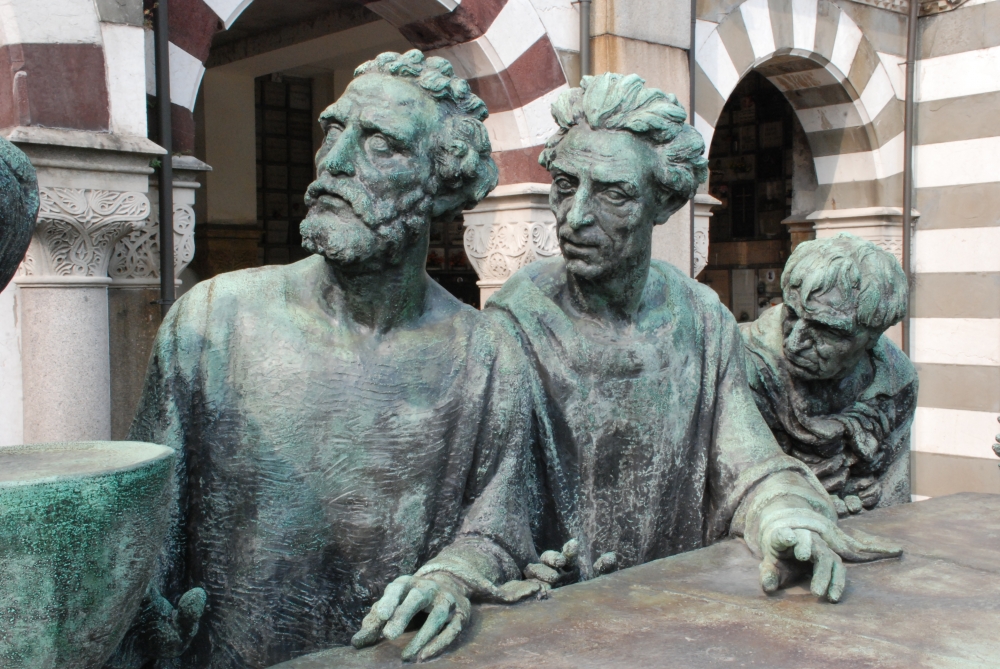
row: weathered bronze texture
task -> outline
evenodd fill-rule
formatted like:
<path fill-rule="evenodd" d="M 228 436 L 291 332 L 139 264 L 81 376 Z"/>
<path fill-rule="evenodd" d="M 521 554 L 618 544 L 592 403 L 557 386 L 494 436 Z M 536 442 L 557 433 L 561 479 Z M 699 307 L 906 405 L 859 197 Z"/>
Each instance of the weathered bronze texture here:
<path fill-rule="evenodd" d="M 651 261 L 652 232 L 693 197 L 708 172 L 703 139 L 689 124 L 676 97 L 646 86 L 639 76 L 609 73 L 583 79 L 582 86 L 562 93 L 551 109 L 559 128 L 539 158 L 554 178 L 550 194 L 562 256 L 534 263 L 515 274 L 487 303 L 487 317 L 501 323 L 520 344 L 530 365 L 535 425 L 529 518 L 512 518 L 513 503 L 494 507 L 487 527 L 515 531 L 494 543 L 515 548 L 530 531 L 542 556 L 525 570 L 526 581 L 503 587 L 512 600 L 527 593 L 526 584 L 584 579 L 701 547 L 731 535 L 743 536 L 760 559 L 759 581 L 765 591 L 773 591 L 802 566 L 812 572 L 811 592 L 836 603 L 842 594 L 847 576 L 842 561 L 864 561 L 899 555 L 899 549 L 868 536 L 858 541 L 839 530 L 832 499 L 805 464 L 781 452 L 747 386 L 743 345 L 735 319 L 710 290 L 663 261 Z M 495 583 L 500 565 L 521 559 L 501 552 L 455 558 L 447 548 L 411 577 L 393 582 L 352 641 L 358 647 L 398 636 L 419 610 L 429 613 L 425 624 L 404 650 L 404 659 L 432 657 L 455 639 L 472 612 L 464 593 L 425 581 L 446 573 L 470 589 L 475 582 Z"/>
<path fill-rule="evenodd" d="M 834 498 L 841 515 L 879 506 L 910 502 L 909 437 L 916 406 L 918 383 L 915 366 L 883 332 L 905 316 L 908 292 L 905 274 L 894 256 L 870 242 L 844 233 L 836 237 L 800 243 L 789 259 L 781 278 L 784 303 L 765 312 L 756 322 L 740 325 L 747 351 L 747 376 L 757 405 L 784 451 L 806 462 Z"/>
<path fill-rule="evenodd" d="M 0 290 L 6 287 L 24 257 L 33 233 L 40 202 L 35 171 L 25 154 L 4 138 L 0 136 Z"/>
<path fill-rule="evenodd" d="M 888 537 L 905 547 L 901 559 L 849 566 L 849 583 L 839 606 L 824 605 L 808 593 L 808 582 L 767 597 L 759 590 L 756 560 L 740 539 L 726 542 L 553 591 L 548 600 L 509 607 L 486 605 L 477 608 L 474 621 L 458 648 L 432 664 L 441 669 L 474 667 L 484 669 L 626 669 L 641 668 L 728 669 L 745 666 L 772 669 L 842 669 L 860 667 L 884 669 L 994 669 L 1000 654 L 1000 496 L 970 493 L 878 510 L 845 520 L 844 526 Z M 286 663 L 280 669 L 387 669 L 400 667 L 399 651 L 413 636 L 409 635 L 362 651 L 338 648 Z"/>
<path fill-rule="evenodd" d="M 431 220 L 450 220 L 482 199 L 497 183 L 482 103 L 443 58 L 426 58 L 417 50 L 403 54 L 387 53 L 359 67 L 345 94 L 320 116 L 326 139 L 317 156 L 317 178 L 305 193 L 309 212 L 301 227 L 305 247 L 316 255 L 294 264 L 227 273 L 198 284 L 175 304 L 159 330 L 131 437 L 166 444 L 180 454 L 173 529 L 154 597 L 169 629 L 176 599 L 191 587 L 204 586 L 210 606 L 179 666 L 217 669 L 261 667 L 351 639 L 366 611 L 394 578 L 411 573 L 460 536 L 450 556 L 499 554 L 490 537 L 515 535 L 502 526 L 525 499 L 520 490 L 531 423 L 526 366 L 515 340 L 451 296 L 424 272 Z M 484 575 L 486 591 L 519 577 L 532 552 L 529 534 L 507 543 L 506 560 Z M 464 586 L 444 573 L 421 580 L 440 597 L 466 596 Z M 119 666 L 140 666 L 151 654 Z M 176 635 L 185 645 L 191 635 L 180 629 Z"/>
<path fill-rule="evenodd" d="M 86 442 L 0 448 L 0 665 L 6 669 L 95 669 L 101 666 L 122 638 L 145 593 L 168 523 L 167 505 L 175 456 L 171 450 L 154 444 L 127 442 Z"/>

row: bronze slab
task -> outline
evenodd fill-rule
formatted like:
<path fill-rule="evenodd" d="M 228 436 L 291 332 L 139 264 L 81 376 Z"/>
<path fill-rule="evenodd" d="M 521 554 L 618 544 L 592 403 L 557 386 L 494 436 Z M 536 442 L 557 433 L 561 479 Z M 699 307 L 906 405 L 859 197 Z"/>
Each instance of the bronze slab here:
<path fill-rule="evenodd" d="M 768 597 L 759 589 L 757 562 L 741 541 L 730 541 L 557 590 L 546 600 L 511 606 L 479 605 L 459 648 L 432 662 L 439 669 L 478 667 L 502 669 L 541 668 L 566 669 L 656 667 L 694 669 L 752 667 L 775 669 L 826 669 L 999 668 L 1000 659 L 1000 495 L 965 493 L 863 514 L 843 524 L 899 541 L 907 551 L 901 559 L 847 567 L 849 582 L 842 602 L 834 606 L 817 600 L 801 585 Z M 281 669 L 382 669 L 402 667 L 399 654 L 413 633 L 362 651 L 339 647 L 279 665 Z"/>

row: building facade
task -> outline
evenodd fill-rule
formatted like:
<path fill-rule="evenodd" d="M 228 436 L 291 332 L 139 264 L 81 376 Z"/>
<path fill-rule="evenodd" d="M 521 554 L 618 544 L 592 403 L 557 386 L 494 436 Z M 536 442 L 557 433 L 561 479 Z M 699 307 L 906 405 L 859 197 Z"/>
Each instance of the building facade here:
<path fill-rule="evenodd" d="M 549 178 L 536 159 L 554 125 L 548 107 L 580 74 L 580 4 L 564 0 L 170 0 L 170 105 L 156 99 L 151 14 L 155 3 L 136 0 L 0 0 L 0 128 L 37 166 L 43 199 L 38 231 L 16 282 L 0 294 L 0 444 L 125 436 L 159 318 L 155 164 L 163 153 L 153 129 L 157 114 L 170 113 L 173 127 L 175 268 L 183 289 L 218 272 L 301 258 L 297 228 L 319 135 L 317 115 L 343 91 L 357 65 L 383 51 L 415 49 L 448 58 L 490 108 L 488 121 L 501 186 L 458 226 L 433 230 L 427 270 L 453 293 L 477 305 L 522 265 L 559 252 L 547 199 Z M 908 5 L 902 0 L 698 0 L 693 23 L 688 0 L 595 0 L 591 7 L 592 71 L 638 72 L 651 85 L 674 93 L 692 110 L 694 125 L 706 138 L 712 175 L 704 193 L 655 232 L 654 253 L 710 285 L 738 318 L 752 319 L 778 296 L 777 277 L 795 242 L 850 230 L 901 256 Z M 933 496 L 964 490 L 1000 492 L 1000 476 L 990 451 L 1000 399 L 1000 122 L 1000 4 L 993 0 L 940 1 L 920 7 L 916 56 L 911 318 L 907 344 L 922 382 L 912 440 L 914 494 Z"/>

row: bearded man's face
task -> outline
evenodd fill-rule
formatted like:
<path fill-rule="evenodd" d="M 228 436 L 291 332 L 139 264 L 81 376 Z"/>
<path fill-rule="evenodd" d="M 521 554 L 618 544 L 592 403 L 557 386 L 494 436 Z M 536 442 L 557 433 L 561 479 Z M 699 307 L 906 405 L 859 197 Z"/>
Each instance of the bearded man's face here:
<path fill-rule="evenodd" d="M 399 78 L 380 74 L 368 74 L 354 80 L 339 100 L 324 112 L 323 118 L 328 123 L 325 141 L 317 154 L 317 179 L 308 188 L 305 201 L 310 210 L 301 225 L 303 245 L 309 251 L 323 255 L 344 269 L 375 269 L 397 262 L 406 250 L 426 237 L 434 190 L 434 165 L 431 148 L 434 140 L 432 130 L 442 120 L 438 104 L 416 84 Z"/>

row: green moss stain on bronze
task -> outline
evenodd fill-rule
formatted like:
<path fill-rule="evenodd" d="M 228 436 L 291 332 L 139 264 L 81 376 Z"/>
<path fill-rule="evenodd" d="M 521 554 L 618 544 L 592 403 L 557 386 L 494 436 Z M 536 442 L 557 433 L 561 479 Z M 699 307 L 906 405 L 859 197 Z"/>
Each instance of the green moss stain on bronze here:
<path fill-rule="evenodd" d="M 0 450 L 0 665 L 7 669 L 65 669 L 100 666 L 123 636 L 145 592 L 166 525 L 168 484 L 173 470 L 174 453 L 157 445 L 128 442 L 90 442 L 86 443 L 24 446 Z M 51 462 L 63 462 L 63 466 L 54 468 Z"/>

